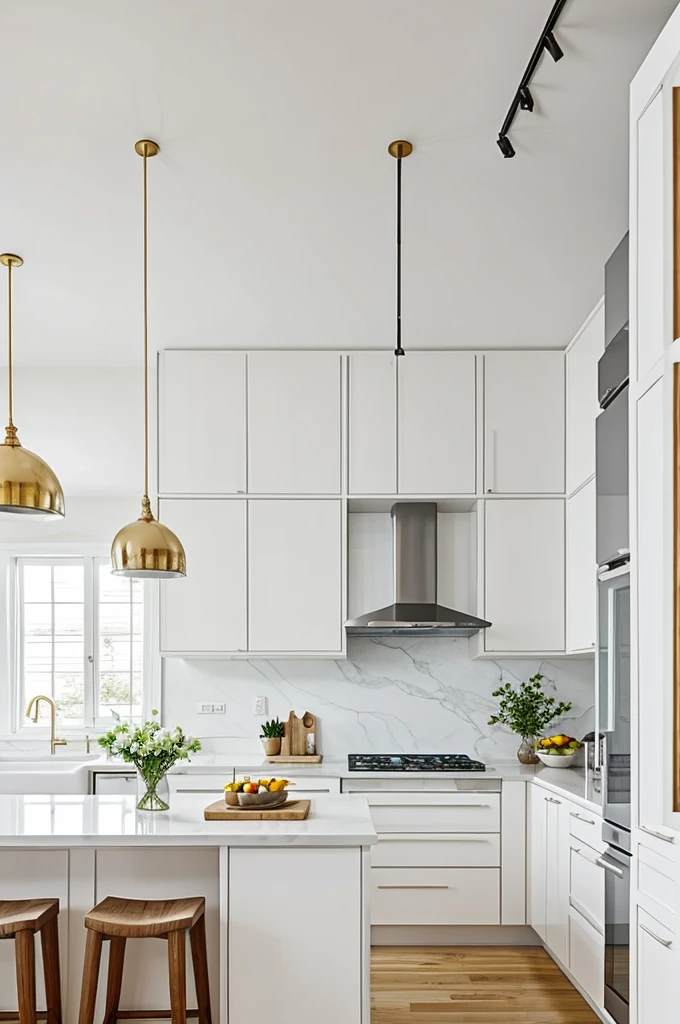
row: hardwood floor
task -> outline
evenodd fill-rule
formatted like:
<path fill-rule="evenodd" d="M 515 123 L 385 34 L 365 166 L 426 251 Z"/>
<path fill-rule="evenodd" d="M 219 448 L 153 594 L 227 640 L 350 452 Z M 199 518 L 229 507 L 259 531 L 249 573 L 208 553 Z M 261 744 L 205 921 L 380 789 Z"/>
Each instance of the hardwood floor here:
<path fill-rule="evenodd" d="M 539 947 L 373 947 L 371 977 L 371 1024 L 518 1024 L 598 1024 L 598 1018 L 544 950 Z"/>

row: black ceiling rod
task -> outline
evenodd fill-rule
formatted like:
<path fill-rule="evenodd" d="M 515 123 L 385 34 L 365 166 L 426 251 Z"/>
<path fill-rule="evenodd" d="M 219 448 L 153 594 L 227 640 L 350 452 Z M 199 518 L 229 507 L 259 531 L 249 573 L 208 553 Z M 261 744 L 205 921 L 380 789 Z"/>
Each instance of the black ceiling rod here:
<path fill-rule="evenodd" d="M 534 107 L 533 97 L 529 88 L 533 76 L 543 52 L 548 52 L 555 62 L 565 56 L 553 33 L 560 15 L 568 0 L 556 0 L 542 32 L 531 56 L 498 135 L 497 144 L 504 158 L 511 158 L 515 156 L 515 150 L 507 136 L 519 109 L 532 111 Z"/>

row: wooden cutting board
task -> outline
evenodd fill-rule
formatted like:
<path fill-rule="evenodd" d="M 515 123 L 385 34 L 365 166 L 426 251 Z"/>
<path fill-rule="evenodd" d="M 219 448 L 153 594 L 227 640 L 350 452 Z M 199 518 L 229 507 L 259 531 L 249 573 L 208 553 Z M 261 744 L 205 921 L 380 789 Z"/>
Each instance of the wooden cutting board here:
<path fill-rule="evenodd" d="M 223 799 L 210 804 L 204 811 L 204 819 L 211 821 L 233 821 L 242 820 L 251 821 L 264 820 L 295 821 L 307 819 L 310 809 L 311 803 L 310 799 L 292 800 L 278 808 L 269 809 L 265 808 L 256 808 L 248 810 L 235 808 L 227 806 Z"/>
<path fill-rule="evenodd" d="M 305 712 L 302 718 L 298 718 L 294 711 L 290 711 L 288 720 L 284 724 L 284 734 L 281 745 L 280 756 L 287 757 L 306 756 L 306 738 L 308 733 L 316 733 L 316 717 L 309 712 Z"/>

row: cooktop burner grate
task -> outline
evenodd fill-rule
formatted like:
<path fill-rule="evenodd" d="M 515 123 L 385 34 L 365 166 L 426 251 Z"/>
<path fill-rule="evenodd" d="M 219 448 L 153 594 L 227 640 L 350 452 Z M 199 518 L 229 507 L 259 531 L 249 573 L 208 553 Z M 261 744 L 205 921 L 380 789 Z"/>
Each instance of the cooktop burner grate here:
<path fill-rule="evenodd" d="M 468 755 L 462 754 L 401 754 L 397 755 L 381 754 L 348 754 L 348 771 L 375 772 L 403 771 L 424 772 L 446 771 L 451 772 L 461 771 L 476 772 L 482 772 L 486 770 L 486 766 L 481 762 L 470 759 Z"/>

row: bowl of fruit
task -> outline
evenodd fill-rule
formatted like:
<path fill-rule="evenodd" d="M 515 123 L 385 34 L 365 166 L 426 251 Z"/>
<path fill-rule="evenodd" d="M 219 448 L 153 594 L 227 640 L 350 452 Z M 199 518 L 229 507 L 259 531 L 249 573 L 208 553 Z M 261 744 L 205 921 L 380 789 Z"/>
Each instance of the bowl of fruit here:
<path fill-rule="evenodd" d="M 580 742 L 576 739 L 563 734 L 558 734 L 550 737 L 543 738 L 538 741 L 536 752 L 541 761 L 549 767 L 558 768 L 566 768 L 572 764 L 581 746 Z"/>
<path fill-rule="evenodd" d="M 273 808 L 281 806 L 286 803 L 288 797 L 287 786 L 292 785 L 288 780 L 276 778 L 253 780 L 247 777 L 240 781 L 227 784 L 224 788 L 224 794 L 225 802 L 228 806 L 245 808 L 264 807 Z"/>

